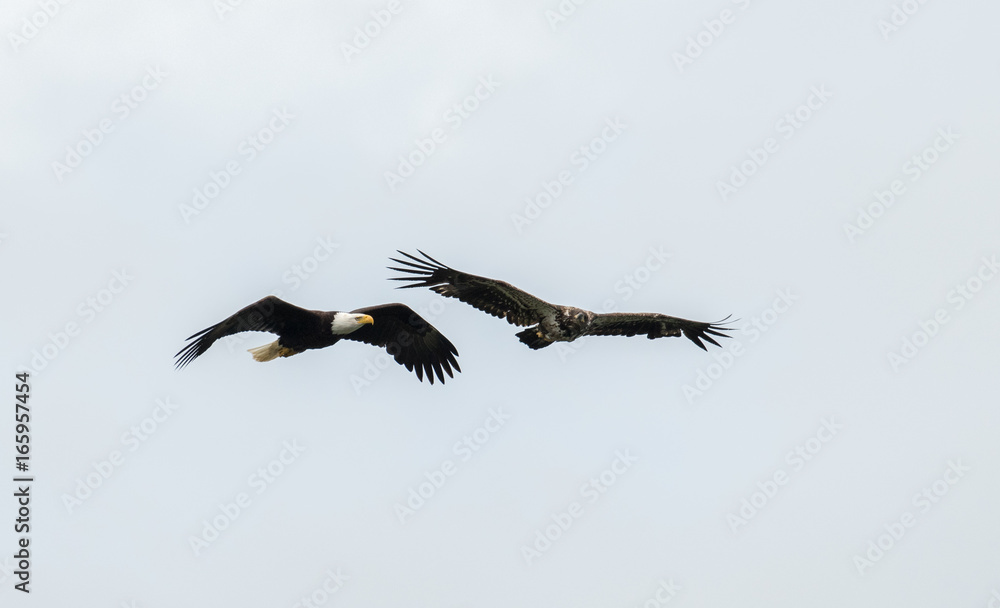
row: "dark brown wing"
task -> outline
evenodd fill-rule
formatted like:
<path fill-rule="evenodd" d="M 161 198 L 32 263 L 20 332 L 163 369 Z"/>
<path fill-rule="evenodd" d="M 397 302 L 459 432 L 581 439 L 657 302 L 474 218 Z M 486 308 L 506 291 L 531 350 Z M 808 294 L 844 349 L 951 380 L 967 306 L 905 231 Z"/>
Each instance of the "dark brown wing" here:
<path fill-rule="evenodd" d="M 519 326 L 533 325 L 541 321 L 544 316 L 555 313 L 557 309 L 552 305 L 505 282 L 460 272 L 441 264 L 423 252 L 417 251 L 427 259 L 421 259 L 407 253 L 398 251 L 412 261 L 389 258 L 393 261 L 407 266 L 403 268 L 388 267 L 393 270 L 410 274 L 409 276 L 393 277 L 389 280 L 414 281 L 399 288 L 428 287 L 440 295 L 456 298 L 494 316 L 506 319 L 509 323 Z"/>
<path fill-rule="evenodd" d="M 244 308 L 228 318 L 189 337 L 190 342 L 174 356 L 177 358 L 176 367 L 180 369 L 202 354 L 217 340 L 228 335 L 249 331 L 258 331 L 269 332 L 281 335 L 291 329 L 314 326 L 317 321 L 317 312 L 304 309 L 288 303 L 274 296 L 268 296 Z"/>
<path fill-rule="evenodd" d="M 388 353 L 393 356 L 396 362 L 415 372 L 421 382 L 425 373 L 430 383 L 434 384 L 434 373 L 442 383 L 445 383 L 444 373 L 453 378 L 452 366 L 456 371 L 461 371 L 456 359 L 458 351 L 448 339 L 408 306 L 398 303 L 393 303 L 357 309 L 351 313 L 370 315 L 375 322 L 343 336 L 343 339 L 358 341 L 385 348 Z"/>
<path fill-rule="evenodd" d="M 597 314 L 585 335 L 610 335 L 633 336 L 645 333 L 649 339 L 684 335 L 702 349 L 708 350 L 701 340 L 706 341 L 716 346 L 721 346 L 712 336 L 723 337 L 732 337 L 721 331 L 731 331 L 732 328 L 722 326 L 730 317 L 714 323 L 697 322 L 656 313 L 608 313 L 610 314 Z"/>

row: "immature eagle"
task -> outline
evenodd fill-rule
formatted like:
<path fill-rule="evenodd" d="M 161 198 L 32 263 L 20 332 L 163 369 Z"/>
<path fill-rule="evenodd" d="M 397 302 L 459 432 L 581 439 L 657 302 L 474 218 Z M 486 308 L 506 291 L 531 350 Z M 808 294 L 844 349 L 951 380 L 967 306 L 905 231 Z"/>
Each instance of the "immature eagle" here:
<path fill-rule="evenodd" d="M 307 310 L 288 303 L 274 296 L 268 296 L 244 308 L 228 318 L 189 337 L 190 343 L 176 354 L 178 370 L 202 354 L 217 340 L 226 336 L 247 331 L 262 331 L 278 334 L 278 341 L 248 350 L 257 361 L 268 361 L 281 357 L 288 357 L 309 349 L 325 348 L 345 339 L 362 342 L 385 348 L 395 361 L 415 373 L 422 382 L 424 373 L 432 385 L 435 373 L 441 382 L 445 382 L 444 373 L 453 378 L 452 366 L 456 371 L 461 371 L 456 359 L 458 352 L 448 339 L 410 308 L 398 303 L 361 308 L 350 312 L 330 312 Z"/>
<path fill-rule="evenodd" d="M 732 329 L 719 325 L 727 319 L 714 323 L 697 322 L 655 313 L 619 313 L 599 314 L 579 308 L 550 304 L 505 282 L 460 272 L 444 265 L 418 250 L 425 260 L 401 251 L 409 260 L 389 258 L 407 268 L 389 268 L 410 275 L 391 279 L 414 282 L 400 288 L 427 287 L 441 295 L 456 298 L 496 317 L 504 318 L 515 326 L 531 326 L 515 335 L 531 349 L 541 349 L 557 341 L 571 341 L 586 335 L 615 335 L 632 336 L 644 334 L 650 339 L 684 335 L 702 349 L 707 350 L 702 340 L 720 346 L 712 336 L 730 337 L 720 332 Z"/>

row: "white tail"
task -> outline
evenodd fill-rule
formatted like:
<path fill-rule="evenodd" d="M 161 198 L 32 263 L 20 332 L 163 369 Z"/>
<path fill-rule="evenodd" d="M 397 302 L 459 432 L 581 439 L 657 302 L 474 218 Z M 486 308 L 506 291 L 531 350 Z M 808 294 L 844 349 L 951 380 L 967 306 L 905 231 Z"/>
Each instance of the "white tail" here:
<path fill-rule="evenodd" d="M 269 344 L 254 348 L 248 349 L 256 361 L 265 362 L 273 360 L 279 357 L 287 357 L 298 353 L 289 348 L 280 345 L 278 340 Z"/>

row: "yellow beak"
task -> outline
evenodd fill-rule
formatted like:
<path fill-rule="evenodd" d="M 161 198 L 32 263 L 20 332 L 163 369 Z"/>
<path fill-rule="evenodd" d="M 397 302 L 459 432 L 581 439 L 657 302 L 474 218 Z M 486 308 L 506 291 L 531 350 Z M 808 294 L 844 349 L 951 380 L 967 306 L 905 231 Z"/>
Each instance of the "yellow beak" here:
<path fill-rule="evenodd" d="M 362 325 L 365 324 L 374 324 L 374 319 L 369 315 L 363 315 L 357 319 L 358 324 Z"/>

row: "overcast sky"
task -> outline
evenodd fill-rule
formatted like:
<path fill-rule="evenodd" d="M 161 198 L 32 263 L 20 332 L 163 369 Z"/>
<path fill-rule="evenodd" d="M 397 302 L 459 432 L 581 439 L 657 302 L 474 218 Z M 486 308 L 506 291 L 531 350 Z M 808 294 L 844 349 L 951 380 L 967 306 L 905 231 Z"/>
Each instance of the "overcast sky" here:
<path fill-rule="evenodd" d="M 7 498 L 0 502 L 0 596 L 5 605 L 539 607 L 1000 605 L 1000 452 L 996 381 L 1000 276 L 998 6 L 989 2 L 651 2 L 570 1 L 309 3 L 223 0 L 163 4 L 14 0 L 1 5 L 0 264 L 6 290 L 0 324 L 7 408 L 0 434 Z M 274 340 L 263 333 L 223 340 L 181 372 L 172 363 L 187 337 L 269 293 L 309 309 L 342 310 L 399 301 L 414 308 L 458 346 L 462 374 L 431 387 L 369 345 L 349 342 L 262 365 L 244 351 Z M 592 309 L 660 312 L 701 321 L 735 317 L 733 338 L 704 352 L 685 339 L 593 338 L 531 352 L 508 323 L 423 289 L 395 291 L 388 257 L 418 248 L 459 270 L 506 280 L 550 302 Z M 30 371 L 30 533 L 15 532 L 14 373 Z M 20 538 L 30 538 L 30 596 L 15 589 Z"/>

